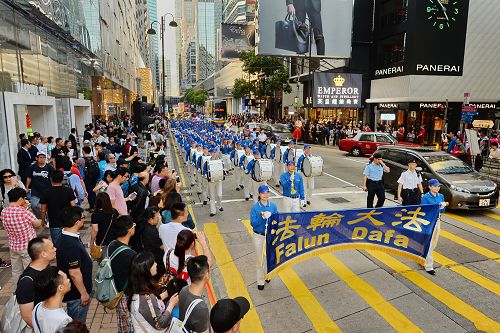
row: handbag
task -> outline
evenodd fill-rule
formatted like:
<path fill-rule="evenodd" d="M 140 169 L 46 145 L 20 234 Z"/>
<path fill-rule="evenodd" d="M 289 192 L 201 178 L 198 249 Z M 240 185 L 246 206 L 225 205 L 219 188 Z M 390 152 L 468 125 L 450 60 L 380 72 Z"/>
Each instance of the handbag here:
<path fill-rule="evenodd" d="M 291 51 L 301 55 L 309 52 L 309 26 L 298 20 L 295 16 L 291 16 L 288 14 L 284 20 L 278 21 L 275 24 L 275 48 Z"/>
<path fill-rule="evenodd" d="M 112 216 L 111 221 L 106 232 L 100 245 L 96 245 L 96 243 L 91 244 L 90 249 L 90 256 L 95 260 L 100 260 L 102 257 L 102 252 L 103 244 L 106 238 L 109 231 L 114 220 L 115 213 L 113 212 Z"/>
<path fill-rule="evenodd" d="M 158 282 L 161 288 L 166 288 L 168 284 L 174 277 L 171 270 L 170 269 L 170 260 L 169 260 L 171 252 L 173 251 L 173 249 L 169 249 L 167 253 L 165 263 L 166 271 L 160 278 Z"/>

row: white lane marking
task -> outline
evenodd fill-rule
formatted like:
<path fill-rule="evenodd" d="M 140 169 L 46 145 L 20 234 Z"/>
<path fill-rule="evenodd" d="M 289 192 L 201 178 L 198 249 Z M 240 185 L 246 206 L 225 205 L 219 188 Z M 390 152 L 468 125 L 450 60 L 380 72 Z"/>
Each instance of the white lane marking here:
<path fill-rule="evenodd" d="M 367 162 L 366 161 L 354 160 L 356 159 L 348 158 L 343 158 L 343 159 L 358 163 L 363 164 L 365 164 L 366 166 Z"/>
<path fill-rule="evenodd" d="M 323 174 L 335 179 L 336 179 L 344 183 L 354 187 L 360 188 L 360 187 L 356 185 L 346 181 L 342 179 L 325 172 L 323 172 Z"/>

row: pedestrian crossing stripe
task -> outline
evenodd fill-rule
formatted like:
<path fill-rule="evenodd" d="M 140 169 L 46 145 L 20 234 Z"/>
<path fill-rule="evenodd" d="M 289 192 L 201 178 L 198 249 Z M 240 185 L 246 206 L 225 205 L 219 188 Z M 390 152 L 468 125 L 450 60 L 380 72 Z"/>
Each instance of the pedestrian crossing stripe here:
<path fill-rule="evenodd" d="M 225 284 L 228 297 L 233 298 L 239 296 L 245 297 L 250 302 L 250 310 L 241 321 L 240 330 L 243 333 L 263 333 L 264 331 L 259 317 L 248 292 L 247 287 L 240 272 L 238 270 L 225 244 L 219 229 L 215 223 L 205 223 L 204 225 L 205 235 L 209 241 L 211 250 L 216 260 L 220 272 Z"/>
<path fill-rule="evenodd" d="M 490 233 L 497 236 L 500 236 L 500 230 L 484 225 L 478 222 L 472 220 L 468 218 L 465 218 L 455 214 L 451 213 L 445 213 L 445 215 L 453 219 L 469 225 L 476 228 Z M 496 216 L 495 214 L 491 214 L 493 216 L 489 216 L 500 220 L 500 217 Z M 488 214 L 490 213 L 482 213 L 484 214 Z"/>
<path fill-rule="evenodd" d="M 500 297 L 500 285 L 493 281 L 466 267 L 439 253 L 433 250 L 433 257 L 436 262 L 449 269 L 457 273 L 463 277 L 494 293 Z"/>
<path fill-rule="evenodd" d="M 450 232 L 440 229 L 440 237 L 448 239 L 465 247 L 486 257 L 495 260 L 499 262 L 500 258 L 500 254 L 497 253 L 486 248 L 464 239 Z"/>
<path fill-rule="evenodd" d="M 415 271 L 408 266 L 385 253 L 378 251 L 367 250 L 367 252 L 372 256 L 393 270 L 407 279 L 455 312 L 472 322 L 477 329 L 486 332 L 496 333 L 500 331 L 500 324 L 487 316 L 462 300 Z"/>
<path fill-rule="evenodd" d="M 317 332 L 324 333 L 322 332 L 328 333 L 341 332 L 340 328 L 337 325 L 331 318 L 314 296 L 310 290 L 291 267 L 287 267 L 281 271 L 278 275 L 289 291 L 311 322 L 314 328 Z M 249 220 L 242 220 L 243 223 L 250 235 L 252 235 L 253 231 Z"/>
<path fill-rule="evenodd" d="M 490 212 L 486 212 L 482 211 L 484 212 L 478 212 L 481 214 L 494 219 L 499 220 L 500 220 L 500 216 L 497 214 L 495 214 Z M 500 232 L 499 233 L 500 235 Z"/>

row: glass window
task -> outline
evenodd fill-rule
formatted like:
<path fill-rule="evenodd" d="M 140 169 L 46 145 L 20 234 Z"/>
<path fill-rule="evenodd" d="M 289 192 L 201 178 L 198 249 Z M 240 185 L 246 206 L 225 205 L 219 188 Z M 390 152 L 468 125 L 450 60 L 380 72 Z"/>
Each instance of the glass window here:
<path fill-rule="evenodd" d="M 407 163 L 407 157 L 408 155 L 406 153 L 397 151 L 389 151 L 389 152 L 386 157 L 386 159 L 399 164 L 406 165 Z"/>
<path fill-rule="evenodd" d="M 388 136 L 380 134 L 376 134 L 376 140 L 377 142 L 386 143 L 393 143 L 393 142 Z"/>
<path fill-rule="evenodd" d="M 374 135 L 370 134 L 363 134 L 362 136 L 361 134 L 359 141 L 368 142 L 374 142 Z"/>

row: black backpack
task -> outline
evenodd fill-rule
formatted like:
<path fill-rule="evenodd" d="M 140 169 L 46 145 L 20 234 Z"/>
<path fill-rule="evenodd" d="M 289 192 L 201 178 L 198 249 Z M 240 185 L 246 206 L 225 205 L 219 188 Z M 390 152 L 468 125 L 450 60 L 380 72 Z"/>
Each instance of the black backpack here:
<path fill-rule="evenodd" d="M 89 179 L 96 180 L 99 178 L 100 174 L 100 170 L 98 164 L 94 159 L 90 157 L 86 157 L 85 160 L 85 173 L 87 178 Z"/>

